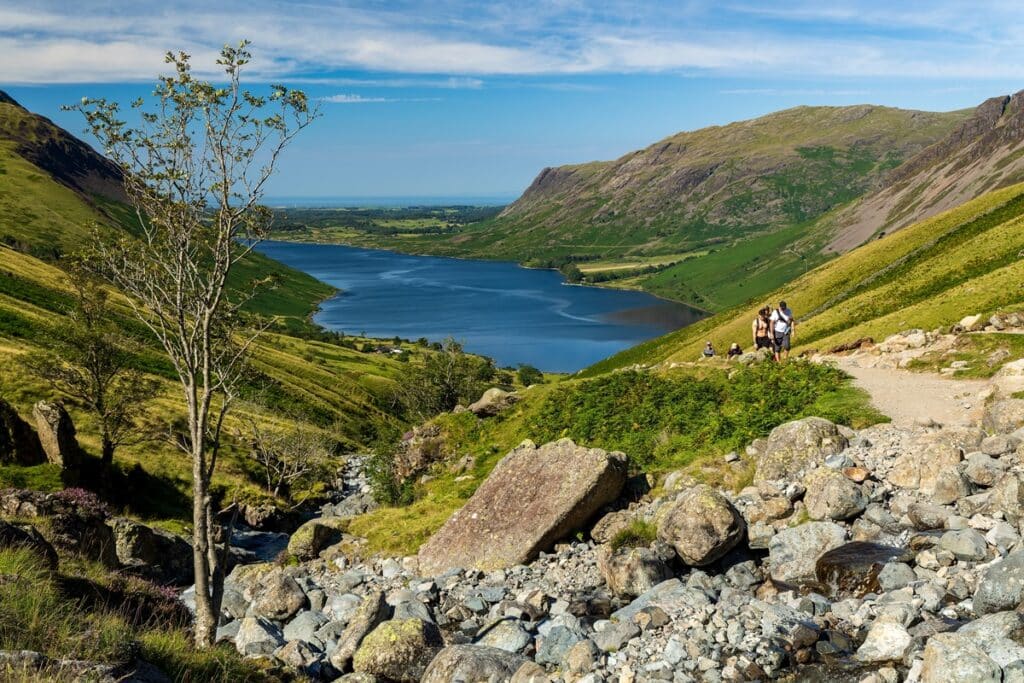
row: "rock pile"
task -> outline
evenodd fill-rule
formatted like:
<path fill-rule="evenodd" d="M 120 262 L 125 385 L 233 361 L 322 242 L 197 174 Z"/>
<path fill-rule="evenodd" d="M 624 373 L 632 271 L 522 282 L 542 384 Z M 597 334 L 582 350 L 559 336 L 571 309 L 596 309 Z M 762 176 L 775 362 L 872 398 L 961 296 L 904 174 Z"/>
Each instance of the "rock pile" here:
<path fill-rule="evenodd" d="M 659 495 L 612 510 L 593 525 L 585 491 L 601 490 L 601 505 L 617 496 L 622 477 L 614 473 L 614 486 L 597 485 L 593 471 L 619 471 L 618 456 L 559 442 L 538 448 L 530 444 L 511 452 L 465 508 L 414 557 L 356 561 L 327 547 L 316 559 L 291 566 L 265 564 L 237 567 L 228 578 L 220 636 L 248 655 L 270 657 L 325 680 L 372 681 L 753 681 L 790 676 L 853 681 L 1011 681 L 1024 676 L 1024 616 L 1016 610 L 1024 600 L 1024 428 L 996 434 L 980 428 L 878 425 L 856 432 L 815 417 L 780 426 L 747 452 L 757 463 L 755 483 L 738 492 L 719 491 L 672 474 Z M 551 496 L 568 480 L 589 483 L 566 493 L 559 505 L 580 510 L 567 525 L 528 518 L 533 535 L 520 534 L 506 519 L 520 520 L 519 497 Z M 590 527 L 590 538 L 541 547 L 537 540 L 557 526 L 560 538 Z M 592 475 L 562 473 L 569 459 Z M 493 558 L 484 552 L 506 544 Z M 516 495 L 500 495 L 499 484 Z"/>

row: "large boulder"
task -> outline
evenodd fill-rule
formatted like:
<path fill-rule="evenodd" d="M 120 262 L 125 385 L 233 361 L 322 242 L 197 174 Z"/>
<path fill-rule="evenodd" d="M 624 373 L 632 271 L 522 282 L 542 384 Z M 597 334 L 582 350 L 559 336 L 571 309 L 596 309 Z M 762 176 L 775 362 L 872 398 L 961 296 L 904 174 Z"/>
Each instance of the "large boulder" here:
<path fill-rule="evenodd" d="M 298 528 L 291 536 L 288 543 L 288 554 L 302 561 L 315 559 L 324 549 L 340 541 L 347 530 L 349 525 L 349 519 L 338 517 L 322 517 L 307 521 Z"/>
<path fill-rule="evenodd" d="M 626 480 L 627 462 L 625 454 L 578 446 L 567 438 L 538 447 L 530 442 L 525 442 L 505 456 L 462 509 L 454 513 L 419 551 L 419 571 L 425 575 L 437 575 L 456 567 L 490 570 L 524 563 L 583 525 L 602 507 L 617 498 Z"/>
<path fill-rule="evenodd" d="M 973 600 L 974 611 L 980 615 L 1015 609 L 1024 601 L 1024 551 L 1017 551 L 994 563 L 987 568 L 978 583 Z"/>
<path fill-rule="evenodd" d="M 61 403 L 41 401 L 34 405 L 33 412 L 40 442 L 49 462 L 59 465 L 65 470 L 77 473 L 81 464 L 81 452 L 76 437 L 76 431 L 69 414 Z"/>
<path fill-rule="evenodd" d="M 16 410 L 4 400 L 0 398 L 0 464 L 13 464 L 25 466 L 37 465 L 46 462 L 46 456 L 37 435 L 28 423 L 21 419 Z"/>
<path fill-rule="evenodd" d="M 449 683 L 455 681 L 463 681 L 467 683 L 508 681 L 517 670 L 528 661 L 525 657 L 497 648 L 478 645 L 460 644 L 450 646 L 441 650 L 426 669 L 421 683 Z"/>
<path fill-rule="evenodd" d="M 341 673 L 348 670 L 354 656 L 365 637 L 387 618 L 389 609 L 382 592 L 376 591 L 366 595 L 348 622 L 339 640 L 337 647 L 331 652 L 329 660 L 332 666 Z"/>
<path fill-rule="evenodd" d="M 724 496 L 709 486 L 698 485 L 683 492 L 671 503 L 669 509 L 658 517 L 658 538 L 673 546 L 682 561 L 691 566 L 703 566 L 714 562 L 736 545 L 745 534 L 745 525 L 742 517 Z"/>
<path fill-rule="evenodd" d="M 138 570 L 145 575 L 167 582 L 178 583 L 191 583 L 194 571 L 192 548 L 188 542 L 180 537 L 160 529 L 150 527 L 126 518 L 114 518 L 106 521 L 113 531 L 116 556 L 121 565 Z"/>
<path fill-rule="evenodd" d="M 307 604 L 307 597 L 296 580 L 279 568 L 269 572 L 262 577 L 257 588 L 253 591 L 254 597 L 251 606 L 252 614 L 276 621 L 286 621 L 292 617 Z"/>
<path fill-rule="evenodd" d="M 268 620 L 258 617 L 246 617 L 242 621 L 234 640 L 237 651 L 244 656 L 268 656 L 285 643 L 279 628 Z"/>
<path fill-rule="evenodd" d="M 950 681 L 970 681 L 974 683 L 999 683 L 1002 679 L 1002 670 L 980 646 L 974 643 L 970 636 L 957 633 L 940 633 L 929 638 L 924 650 L 923 663 L 920 680 L 924 683 L 946 683 Z"/>
<path fill-rule="evenodd" d="M 1024 391 L 1024 359 L 1020 359 L 1006 364 L 995 373 L 990 380 L 990 385 L 993 390 L 996 397 L 1003 398 L 1011 398 L 1014 394 Z"/>
<path fill-rule="evenodd" d="M 832 522 L 809 522 L 778 532 L 769 543 L 769 559 L 772 579 L 780 583 L 797 585 L 816 581 L 816 565 L 818 558 L 826 552 L 844 544 L 846 540 L 846 532 L 844 528 Z"/>
<path fill-rule="evenodd" d="M 991 433 L 998 434 L 1007 434 L 1013 432 L 1024 425 L 1024 399 L 1016 398 L 1009 398 L 989 403 L 985 408 L 982 421 L 983 427 Z"/>
<path fill-rule="evenodd" d="M 863 492 L 861 487 L 836 470 L 828 467 L 822 467 L 813 471 L 804 478 L 803 486 L 807 489 L 804 501 L 807 512 L 812 520 L 845 520 L 860 514 L 867 506 L 868 498 Z"/>
<path fill-rule="evenodd" d="M 519 398 L 516 394 L 505 391 L 499 388 L 490 388 L 484 392 L 480 399 L 469 405 L 468 410 L 476 415 L 480 417 L 489 417 L 497 414 L 517 402 Z"/>
<path fill-rule="evenodd" d="M 814 466 L 821 464 L 827 456 L 839 453 L 847 447 L 848 441 L 835 424 L 822 418 L 810 417 L 779 425 L 771 432 L 764 449 L 758 459 L 754 482 L 784 479 L 792 479 Z"/>
<path fill-rule="evenodd" d="M 353 658 L 354 671 L 401 683 L 416 683 L 423 678 L 427 667 L 445 644 L 437 625 L 417 619 L 386 620 L 366 636 Z"/>
<path fill-rule="evenodd" d="M 598 568 L 612 592 L 619 597 L 636 597 L 645 593 L 658 584 L 670 578 L 672 574 L 665 560 L 657 551 L 647 547 L 613 549 L 609 546 L 603 546 L 599 549 L 597 558 Z"/>

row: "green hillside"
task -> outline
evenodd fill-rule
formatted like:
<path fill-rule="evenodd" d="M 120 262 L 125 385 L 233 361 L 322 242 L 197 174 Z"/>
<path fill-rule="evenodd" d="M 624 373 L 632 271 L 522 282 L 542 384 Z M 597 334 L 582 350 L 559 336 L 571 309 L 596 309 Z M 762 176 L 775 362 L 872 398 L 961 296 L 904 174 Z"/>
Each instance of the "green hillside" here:
<path fill-rule="evenodd" d="M 773 291 L 754 304 L 733 308 L 692 326 L 634 347 L 588 369 L 585 374 L 594 375 L 630 365 L 695 360 L 706 339 L 725 349 L 733 341 L 750 346 L 750 325 L 759 303 L 786 299 L 798 318 L 794 350 L 823 349 L 868 335 L 878 339 L 911 327 L 930 329 L 955 323 L 968 314 L 987 313 L 1024 304 L 1024 261 L 1019 257 L 1024 249 L 1024 184 L 1017 184 L 988 194 L 854 250 Z"/>
<path fill-rule="evenodd" d="M 131 230 L 133 214 L 119 199 L 120 172 L 80 141 L 42 117 L 28 112 L 9 99 L 0 97 L 0 395 L 26 417 L 37 400 L 56 398 L 53 391 L 27 373 L 16 359 L 41 348 L 52 326 L 60 326 L 73 301 L 73 287 L 63 267 L 67 257 L 82 248 L 96 232 Z M 316 428 L 328 430 L 348 449 L 361 448 L 374 438 L 376 425 L 397 422 L 391 407 L 395 384 L 407 366 L 390 357 L 372 352 L 373 343 L 351 338 L 343 345 L 308 322 L 320 301 L 334 293 L 331 286 L 256 253 L 242 262 L 232 275 L 239 288 L 255 280 L 274 280 L 246 305 L 250 311 L 280 321 L 259 343 L 253 354 L 252 373 L 244 398 L 258 398 L 266 407 L 244 406 L 240 415 L 257 411 L 264 422 L 286 426 L 298 415 Z M 148 517 L 188 519 L 189 463 L 175 447 L 159 441 L 119 449 L 116 459 L 125 472 L 138 463 L 162 492 L 139 496 L 135 512 Z M 182 413 L 180 390 L 160 349 L 133 318 L 124 299 L 115 296 L 121 326 L 144 344 L 138 363 L 162 385 L 152 410 L 156 418 L 170 419 Z M 247 464 L 244 439 L 231 439 L 219 470 L 217 486 L 249 496 L 261 495 Z M 0 486 L 34 483 L 46 486 L 60 485 L 55 471 L 44 465 L 37 468 L 0 467 Z M 99 453 L 98 429 L 89 413 L 69 404 L 81 442 L 89 453 Z M 236 417 L 227 429 L 236 433 L 242 423 Z M 408 346 L 413 360 L 424 351 Z"/>
<path fill-rule="evenodd" d="M 516 260 L 531 265 L 558 267 L 574 262 L 583 272 L 584 281 L 645 290 L 712 310 L 722 310 L 763 293 L 826 260 L 823 249 L 831 237 L 814 223 L 822 216 L 880 187 L 887 174 L 954 130 L 971 112 L 932 113 L 858 104 L 850 107 L 799 107 L 750 120 L 678 134 L 615 160 L 544 169 L 522 196 L 499 215 L 441 235 L 410 231 L 386 235 L 370 230 L 319 231 L 315 238 L 410 252 Z"/>

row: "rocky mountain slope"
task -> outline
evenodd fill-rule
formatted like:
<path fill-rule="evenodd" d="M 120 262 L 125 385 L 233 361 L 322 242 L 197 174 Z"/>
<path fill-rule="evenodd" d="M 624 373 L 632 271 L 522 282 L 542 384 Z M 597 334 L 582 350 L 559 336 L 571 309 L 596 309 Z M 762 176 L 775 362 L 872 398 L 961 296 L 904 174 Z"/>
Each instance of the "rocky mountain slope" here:
<path fill-rule="evenodd" d="M 988 191 L 1024 180 L 1024 91 L 1010 96 L 995 97 L 986 101 L 944 138 L 925 149 L 890 173 L 881 189 L 865 196 L 833 216 L 825 223 L 834 235 L 827 249 L 842 253 L 881 233 L 889 233 L 963 203 Z"/>

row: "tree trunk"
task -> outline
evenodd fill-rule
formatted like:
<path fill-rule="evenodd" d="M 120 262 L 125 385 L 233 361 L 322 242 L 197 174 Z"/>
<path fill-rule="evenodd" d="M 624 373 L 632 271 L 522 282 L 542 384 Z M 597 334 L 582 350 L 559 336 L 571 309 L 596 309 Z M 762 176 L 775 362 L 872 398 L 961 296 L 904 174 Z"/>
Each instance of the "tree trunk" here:
<path fill-rule="evenodd" d="M 204 436 L 197 404 L 190 405 L 191 446 L 193 465 L 193 557 L 195 580 L 195 610 L 194 633 L 195 643 L 198 648 L 208 648 L 214 645 L 218 620 L 214 606 L 212 578 L 209 560 L 210 517 L 209 512 L 209 483 L 206 469 Z"/>
<path fill-rule="evenodd" d="M 112 466 L 115 447 L 108 436 L 104 435 L 102 438 L 101 454 L 102 452 L 102 463 L 104 471 L 104 475 L 107 475 Z"/>

